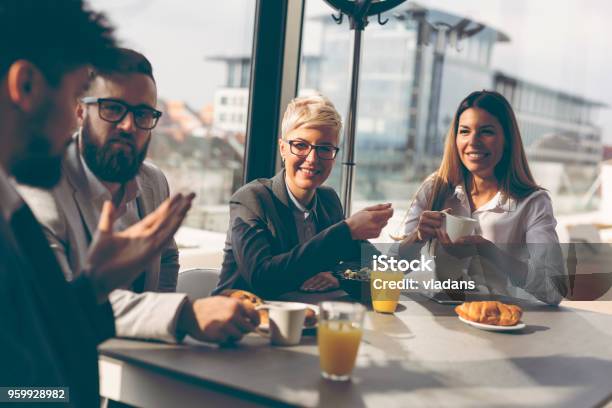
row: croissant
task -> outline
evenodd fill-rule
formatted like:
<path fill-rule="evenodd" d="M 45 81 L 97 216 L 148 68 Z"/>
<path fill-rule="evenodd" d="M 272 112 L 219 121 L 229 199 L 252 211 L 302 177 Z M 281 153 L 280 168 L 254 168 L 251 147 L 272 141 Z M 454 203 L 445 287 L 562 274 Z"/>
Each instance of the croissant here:
<path fill-rule="evenodd" d="M 258 306 L 263 304 L 263 300 L 256 295 L 248 291 L 237 289 L 225 289 L 219 295 L 237 299 L 246 303 L 250 303 L 254 306 Z"/>
<path fill-rule="evenodd" d="M 518 323 L 522 315 L 522 310 L 519 306 L 506 304 L 496 301 L 481 301 L 479 302 L 466 302 L 460 305 L 455 308 L 456 313 L 464 319 L 479 323 L 502 326 L 512 326 Z"/>
<path fill-rule="evenodd" d="M 317 324 L 318 319 L 316 313 L 313 309 L 309 308 L 306 309 L 304 326 L 308 328 L 313 327 Z"/>
<path fill-rule="evenodd" d="M 226 289 L 220 293 L 220 295 L 236 299 L 242 302 L 246 305 L 252 307 L 256 307 L 261 305 L 264 303 L 262 299 L 256 295 L 248 291 L 236 289 Z M 260 323 L 265 325 L 269 324 L 268 311 L 266 310 L 259 310 Z"/>

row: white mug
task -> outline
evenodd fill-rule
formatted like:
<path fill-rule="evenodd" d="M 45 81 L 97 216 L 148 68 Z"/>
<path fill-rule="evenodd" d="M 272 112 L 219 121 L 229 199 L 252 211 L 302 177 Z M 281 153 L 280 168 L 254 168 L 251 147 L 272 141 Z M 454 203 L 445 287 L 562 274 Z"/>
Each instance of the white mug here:
<path fill-rule="evenodd" d="M 302 304 L 296 304 L 286 303 L 284 304 L 266 304 L 258 306 L 257 310 L 268 309 L 269 323 L 269 328 L 267 332 L 260 329 L 256 330 L 259 335 L 270 338 L 271 344 L 282 346 L 288 346 L 300 344 L 306 313 L 306 306 Z"/>
<path fill-rule="evenodd" d="M 445 230 L 449 237 L 453 242 L 460 238 L 464 236 L 472 235 L 474 231 L 477 221 L 471 218 L 461 216 L 457 216 L 445 213 L 442 224 L 442 228 Z"/>

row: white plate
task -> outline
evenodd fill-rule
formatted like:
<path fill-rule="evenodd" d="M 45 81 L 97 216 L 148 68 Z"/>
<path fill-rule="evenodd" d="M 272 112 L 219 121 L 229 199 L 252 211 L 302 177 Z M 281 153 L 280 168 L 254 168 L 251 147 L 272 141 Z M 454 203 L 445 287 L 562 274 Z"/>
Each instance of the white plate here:
<path fill-rule="evenodd" d="M 316 328 L 318 324 L 319 315 L 320 311 L 318 306 L 316 305 L 299 302 L 277 301 L 266 301 L 265 304 L 278 305 L 290 304 L 297 305 L 301 305 L 314 311 L 317 318 L 317 324 L 310 326 L 304 326 L 304 329 Z M 261 324 L 257 327 L 266 330 L 269 328 L 268 324 Z"/>
<path fill-rule="evenodd" d="M 482 330 L 491 331 L 512 331 L 521 330 L 527 326 L 523 323 L 519 322 L 519 323 L 513 326 L 503 326 L 484 324 L 471 321 L 465 319 L 458 315 L 459 320 L 467 324 Z"/>

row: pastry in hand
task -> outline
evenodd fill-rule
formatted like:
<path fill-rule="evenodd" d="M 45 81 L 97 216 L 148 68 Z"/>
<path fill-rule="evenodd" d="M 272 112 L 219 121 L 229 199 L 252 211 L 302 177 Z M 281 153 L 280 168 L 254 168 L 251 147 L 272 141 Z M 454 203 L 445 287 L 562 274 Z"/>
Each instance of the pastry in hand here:
<path fill-rule="evenodd" d="M 519 323 L 522 314 L 522 310 L 519 306 L 506 304 L 496 301 L 482 301 L 478 302 L 466 302 L 454 308 L 456 313 L 464 319 L 479 323 L 492 325 L 505 326 L 513 326 Z"/>
<path fill-rule="evenodd" d="M 310 308 L 307 308 L 306 311 L 304 325 L 306 327 L 314 327 L 317 323 L 317 316 L 314 310 Z"/>
<path fill-rule="evenodd" d="M 226 289 L 220 293 L 220 296 L 224 296 L 236 299 L 242 302 L 248 306 L 254 308 L 263 304 L 263 300 L 256 295 L 248 291 L 236 289 Z M 258 311 L 260 318 L 260 324 L 269 325 L 268 310 L 260 310 Z"/>

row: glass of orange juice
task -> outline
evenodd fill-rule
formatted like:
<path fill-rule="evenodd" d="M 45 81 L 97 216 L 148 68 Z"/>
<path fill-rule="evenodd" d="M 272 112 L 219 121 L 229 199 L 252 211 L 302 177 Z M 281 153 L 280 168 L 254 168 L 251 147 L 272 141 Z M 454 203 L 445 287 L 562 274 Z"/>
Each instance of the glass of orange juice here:
<path fill-rule="evenodd" d="M 400 283 L 404 278 L 404 274 L 401 272 L 388 272 L 372 271 L 370 277 L 372 305 L 374 310 L 381 313 L 394 313 L 398 304 L 401 292 L 399 287 Z"/>
<path fill-rule="evenodd" d="M 346 381 L 350 379 L 355 363 L 362 336 L 363 324 L 366 308 L 362 305 L 357 303 L 326 301 L 319 304 L 320 312 L 317 333 L 317 337 L 320 360 L 321 373 L 324 378 L 336 381 Z"/>

